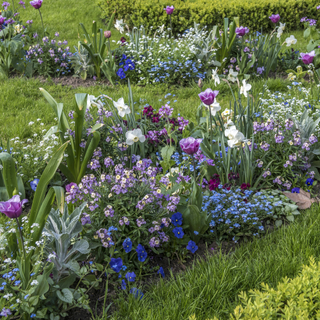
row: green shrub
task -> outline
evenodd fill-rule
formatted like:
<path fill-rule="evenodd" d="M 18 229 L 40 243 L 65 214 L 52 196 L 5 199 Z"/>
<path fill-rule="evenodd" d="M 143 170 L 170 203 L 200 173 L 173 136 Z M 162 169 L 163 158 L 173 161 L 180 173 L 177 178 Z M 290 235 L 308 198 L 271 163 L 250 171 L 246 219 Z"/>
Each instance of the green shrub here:
<path fill-rule="evenodd" d="M 175 10 L 171 17 L 173 28 L 176 33 L 181 32 L 188 28 L 193 27 L 194 22 L 198 23 L 202 26 L 222 25 L 223 18 L 227 17 L 230 18 L 238 16 L 242 25 L 258 31 L 274 28 L 274 25 L 268 17 L 272 14 L 280 14 L 282 23 L 286 23 L 286 29 L 296 29 L 303 26 L 300 22 L 301 17 L 316 18 L 318 1 L 314 0 L 250 0 L 198 0 L 193 2 L 189 1 L 155 0 L 139 0 L 134 2 L 130 0 L 96 0 L 101 9 L 103 18 L 110 17 L 115 10 L 117 19 L 124 19 L 130 26 L 134 25 L 137 26 L 144 25 L 146 29 L 152 26 L 157 27 L 163 24 L 169 25 L 169 17 L 163 9 L 168 5 L 174 5 Z"/>
<path fill-rule="evenodd" d="M 304 266 L 300 275 L 293 279 L 284 278 L 282 282 L 278 284 L 276 289 L 271 288 L 266 284 L 262 284 L 262 291 L 254 290 L 249 292 L 249 296 L 245 293 L 240 294 L 241 305 L 237 306 L 231 318 L 235 320 L 242 319 L 252 320 L 255 319 L 275 319 L 279 318 L 288 319 L 320 319 L 320 263 L 316 264 L 314 259 L 310 258 L 310 266 Z"/>

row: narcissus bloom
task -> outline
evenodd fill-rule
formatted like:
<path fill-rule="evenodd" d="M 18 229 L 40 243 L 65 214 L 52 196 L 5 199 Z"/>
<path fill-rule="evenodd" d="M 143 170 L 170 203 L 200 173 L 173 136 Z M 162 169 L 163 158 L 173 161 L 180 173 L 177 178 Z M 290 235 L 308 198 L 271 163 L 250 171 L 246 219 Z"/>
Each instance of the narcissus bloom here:
<path fill-rule="evenodd" d="M 113 101 L 114 107 L 118 110 L 118 114 L 122 117 L 126 116 L 125 115 L 130 113 L 131 111 L 129 107 L 130 106 L 125 105 L 124 100 L 124 98 L 119 98 L 117 102 L 115 101 Z"/>
<path fill-rule="evenodd" d="M 247 92 L 252 89 L 250 88 L 253 87 L 249 84 L 246 84 L 246 80 L 243 80 L 242 82 L 243 84 L 240 89 L 240 94 L 243 94 L 246 98 L 247 96 Z"/>
<path fill-rule="evenodd" d="M 134 130 L 126 132 L 126 144 L 131 145 L 132 145 L 137 142 L 139 142 L 139 141 L 143 143 L 146 139 L 141 130 L 142 129 L 134 129 Z"/>

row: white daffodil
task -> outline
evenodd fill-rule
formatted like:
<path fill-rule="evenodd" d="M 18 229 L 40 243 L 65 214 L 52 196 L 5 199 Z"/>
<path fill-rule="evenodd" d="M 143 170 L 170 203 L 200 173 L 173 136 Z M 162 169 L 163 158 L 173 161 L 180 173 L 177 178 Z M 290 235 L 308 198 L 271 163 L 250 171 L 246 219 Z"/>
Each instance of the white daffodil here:
<path fill-rule="evenodd" d="M 88 95 L 87 98 L 87 109 L 91 110 L 90 109 L 90 107 L 93 105 L 99 107 L 103 107 L 103 105 L 101 101 L 95 101 L 99 98 L 96 98 L 96 97 L 92 95 Z"/>
<path fill-rule="evenodd" d="M 242 82 L 243 85 L 241 86 L 240 90 L 240 94 L 242 94 L 246 97 L 247 97 L 247 93 L 250 89 L 251 91 L 252 86 L 250 84 L 246 84 L 246 80 L 244 79 Z"/>
<path fill-rule="evenodd" d="M 113 103 L 115 107 L 116 109 L 117 107 L 118 113 L 121 117 L 122 117 L 126 116 L 125 115 L 130 113 L 131 111 L 129 107 L 130 106 L 125 105 L 124 100 L 125 99 L 121 98 L 116 102 L 117 101 L 113 101 Z"/>
<path fill-rule="evenodd" d="M 241 143 L 244 139 L 245 138 L 243 134 L 239 131 L 237 129 L 235 126 L 231 126 L 230 128 L 225 130 L 225 136 L 229 139 L 228 142 L 228 146 L 232 148 L 241 144 Z"/>
<path fill-rule="evenodd" d="M 146 140 L 145 136 L 143 135 L 141 129 L 134 129 L 134 130 L 126 132 L 126 144 L 131 145 L 132 145 L 138 141 L 143 142 Z"/>
<path fill-rule="evenodd" d="M 238 72 L 234 71 L 233 71 L 232 67 L 229 71 L 227 79 L 232 82 L 235 82 L 237 78 Z"/>
<path fill-rule="evenodd" d="M 122 18 L 121 20 L 116 20 L 116 22 L 114 26 L 119 32 L 120 30 L 121 35 L 124 31 L 124 26 L 123 28 L 124 23 Z"/>
<path fill-rule="evenodd" d="M 290 46 L 293 45 L 297 43 L 297 39 L 292 35 L 290 37 L 286 38 L 285 43 L 288 45 L 286 46 Z"/>
<path fill-rule="evenodd" d="M 285 28 L 285 22 L 284 24 L 280 22 L 280 26 L 278 27 L 277 34 L 277 38 L 280 38 L 283 33 L 283 32 Z"/>
<path fill-rule="evenodd" d="M 213 79 L 215 83 L 215 87 L 217 84 L 220 84 L 220 79 L 217 72 L 218 68 L 214 69 L 216 70 L 212 70 L 212 79 Z"/>
<path fill-rule="evenodd" d="M 229 129 L 227 128 L 234 126 L 234 124 L 232 120 L 230 119 L 228 119 L 227 123 L 224 124 L 225 129 Z"/>
<path fill-rule="evenodd" d="M 213 105 L 212 103 L 210 106 L 210 108 L 212 116 L 215 116 L 217 112 L 221 110 L 221 106 L 220 105 L 216 100 L 215 98 Z"/>

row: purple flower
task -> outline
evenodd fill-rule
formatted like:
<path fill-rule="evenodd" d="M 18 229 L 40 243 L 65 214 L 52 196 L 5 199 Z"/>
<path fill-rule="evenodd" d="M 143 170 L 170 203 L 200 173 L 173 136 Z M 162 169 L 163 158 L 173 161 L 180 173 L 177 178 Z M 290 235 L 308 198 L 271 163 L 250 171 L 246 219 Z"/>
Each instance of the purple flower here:
<path fill-rule="evenodd" d="M 265 70 L 263 66 L 262 67 L 258 67 L 257 69 L 257 73 L 261 75 L 264 71 Z"/>
<path fill-rule="evenodd" d="M 10 5 L 11 4 L 7 2 L 3 2 L 2 7 L 3 5 L 4 10 L 8 10 L 7 9 Z"/>
<path fill-rule="evenodd" d="M 30 182 L 31 189 L 34 191 L 36 191 L 37 186 L 39 182 L 39 179 L 34 179 L 34 180 Z"/>
<path fill-rule="evenodd" d="M 211 105 L 214 101 L 219 92 L 220 91 L 213 91 L 213 90 L 209 88 L 199 94 L 199 96 L 201 101 L 206 105 Z"/>
<path fill-rule="evenodd" d="M 239 36 L 244 36 L 247 32 L 248 34 L 247 30 L 250 30 L 242 26 L 239 27 L 237 27 L 235 32 L 237 32 L 235 33 Z"/>
<path fill-rule="evenodd" d="M 25 10 L 25 2 L 21 0 L 19 3 Z"/>
<path fill-rule="evenodd" d="M 269 18 L 273 23 L 277 23 L 280 19 L 280 15 L 278 14 L 272 14 Z"/>
<path fill-rule="evenodd" d="M 164 9 L 168 15 L 171 15 L 173 12 L 175 8 L 173 7 L 175 6 L 168 6 L 165 8 Z"/>
<path fill-rule="evenodd" d="M 59 37 L 59 32 L 56 32 L 55 35 L 55 37 Z"/>
<path fill-rule="evenodd" d="M 306 181 L 306 185 L 311 186 L 313 185 L 314 180 L 310 178 L 309 177 Z M 1 207 L 0 209 L 1 211 Z"/>
<path fill-rule="evenodd" d="M 294 188 L 291 190 L 291 193 L 300 193 L 300 188 L 298 187 Z"/>
<path fill-rule="evenodd" d="M 131 282 L 135 282 L 136 274 L 133 272 L 127 272 L 125 276 L 128 281 Z"/>
<path fill-rule="evenodd" d="M 77 187 L 77 184 L 75 183 L 71 183 L 67 185 L 66 186 L 65 188 L 67 192 L 69 192 L 76 187 Z"/>
<path fill-rule="evenodd" d="M 158 274 L 159 274 L 164 278 L 165 278 L 165 274 L 163 268 L 164 267 L 160 267 L 157 273 Z"/>
<path fill-rule="evenodd" d="M 5 317 L 7 317 L 12 314 L 10 310 L 11 309 L 7 309 L 4 307 L 0 313 L 0 316 Z"/>
<path fill-rule="evenodd" d="M 116 272 L 119 273 L 123 265 L 123 262 L 121 258 L 111 258 L 110 265 L 111 269 Z"/>
<path fill-rule="evenodd" d="M 109 38 L 110 38 L 112 34 L 111 35 L 111 31 L 107 30 L 108 31 L 104 31 L 104 37 L 108 39 Z"/>
<path fill-rule="evenodd" d="M 318 7 L 317 5 L 317 10 L 319 10 L 320 8 L 320 4 Z"/>
<path fill-rule="evenodd" d="M 29 201 L 26 199 L 20 201 L 20 196 L 18 195 L 16 195 L 12 197 L 12 198 L 5 202 L 0 202 L 0 211 L 10 218 L 18 218 L 22 213 L 22 206 Z"/>
<path fill-rule="evenodd" d="M 315 56 L 315 52 L 314 50 L 309 53 L 300 53 L 301 59 L 304 64 L 310 64 L 312 63 Z"/>
<path fill-rule="evenodd" d="M 26 23 L 30 25 L 33 23 L 33 20 L 27 20 Z"/>
<path fill-rule="evenodd" d="M 183 238 L 184 234 L 182 227 L 177 227 L 172 230 L 176 238 L 180 239 Z"/>
<path fill-rule="evenodd" d="M 181 213 L 179 212 L 175 213 L 171 216 L 171 221 L 174 226 L 182 225 L 182 222 L 183 218 Z"/>
<path fill-rule="evenodd" d="M 5 21 L 6 17 L 4 17 L 0 16 L 0 27 Z"/>
<path fill-rule="evenodd" d="M 35 32 L 33 35 L 33 38 L 37 38 L 38 36 L 37 32 L 36 34 Z"/>
<path fill-rule="evenodd" d="M 36 9 L 40 9 L 42 5 L 43 0 L 34 0 L 29 3 Z"/>
<path fill-rule="evenodd" d="M 179 143 L 182 150 L 184 152 L 190 155 L 192 155 L 196 153 L 199 149 L 201 141 L 201 139 L 196 139 L 192 137 L 181 139 Z"/>
<path fill-rule="evenodd" d="M 194 254 L 198 249 L 198 247 L 194 241 L 190 240 L 188 243 L 187 247 L 186 248 Z"/>

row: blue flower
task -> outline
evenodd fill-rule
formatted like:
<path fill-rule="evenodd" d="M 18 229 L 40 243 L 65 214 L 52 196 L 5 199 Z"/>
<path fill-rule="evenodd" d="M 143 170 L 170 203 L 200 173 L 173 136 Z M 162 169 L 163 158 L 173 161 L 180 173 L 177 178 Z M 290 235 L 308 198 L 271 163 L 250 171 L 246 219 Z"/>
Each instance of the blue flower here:
<path fill-rule="evenodd" d="M 294 188 L 291 190 L 291 193 L 300 193 L 300 188 L 298 187 Z"/>
<path fill-rule="evenodd" d="M 158 274 L 159 274 L 164 278 L 165 278 L 165 274 L 163 268 L 164 267 L 160 267 L 157 273 Z"/>
<path fill-rule="evenodd" d="M 119 273 L 123 265 L 123 262 L 121 258 L 111 258 L 110 265 L 111 269 L 116 272 Z"/>
<path fill-rule="evenodd" d="M 124 279 L 123 279 L 121 283 L 121 289 L 124 290 L 126 289 L 126 283 Z"/>
<path fill-rule="evenodd" d="M 123 244 L 122 244 L 124 249 L 126 253 L 129 253 L 132 249 L 132 242 L 130 238 L 126 238 L 123 242 Z"/>
<path fill-rule="evenodd" d="M 183 218 L 181 213 L 179 212 L 175 213 L 171 216 L 171 221 L 174 226 L 182 225 Z"/>
<path fill-rule="evenodd" d="M 28 294 L 24 296 L 24 299 L 27 299 L 29 295 L 30 294 Z"/>
<path fill-rule="evenodd" d="M 124 72 L 123 68 L 119 68 L 116 74 L 121 78 L 119 79 L 125 79 L 126 78 L 126 74 Z"/>
<path fill-rule="evenodd" d="M 138 244 L 136 251 L 138 255 L 138 259 L 140 262 L 144 262 L 145 261 L 147 257 L 147 253 L 144 247 L 140 244 Z"/>
<path fill-rule="evenodd" d="M 31 318 L 35 318 L 36 316 L 36 314 L 32 313 L 30 317 Z"/>
<path fill-rule="evenodd" d="M 177 227 L 172 230 L 176 238 L 180 238 L 179 239 L 183 238 L 184 234 L 183 229 L 181 227 Z"/>
<path fill-rule="evenodd" d="M 37 186 L 39 182 L 39 179 L 34 179 L 34 180 L 30 182 L 31 189 L 34 191 L 36 191 Z"/>
<path fill-rule="evenodd" d="M 141 291 L 141 290 L 138 289 L 134 287 L 130 290 L 130 293 L 134 295 L 135 298 L 141 300 L 144 295 Z"/>
<path fill-rule="evenodd" d="M 188 242 L 187 249 L 193 253 L 194 254 L 198 249 L 198 247 L 194 241 L 191 240 Z"/>
<path fill-rule="evenodd" d="M 306 185 L 310 186 L 313 185 L 314 180 L 310 178 L 309 177 L 306 181 Z"/>
<path fill-rule="evenodd" d="M 127 272 L 125 276 L 128 281 L 131 282 L 135 282 L 136 274 L 133 272 Z"/>

